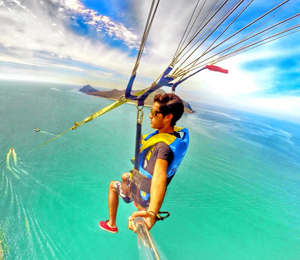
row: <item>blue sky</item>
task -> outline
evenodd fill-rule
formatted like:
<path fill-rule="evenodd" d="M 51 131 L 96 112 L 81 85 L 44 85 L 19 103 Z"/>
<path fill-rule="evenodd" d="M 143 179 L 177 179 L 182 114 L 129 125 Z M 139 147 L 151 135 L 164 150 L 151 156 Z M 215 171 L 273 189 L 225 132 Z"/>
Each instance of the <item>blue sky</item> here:
<path fill-rule="evenodd" d="M 150 6 L 150 0 L 109 0 L 0 0 L 0 80 L 18 80 L 41 81 L 82 85 L 89 84 L 95 87 L 125 89 L 132 71 Z M 192 77 L 177 88 L 177 93 L 185 99 L 240 109 L 293 121 L 300 122 L 300 57 L 299 32 L 272 42 L 216 64 L 229 70 L 229 74 L 222 74 L 206 70 Z M 196 0 L 161 0 L 139 68 L 134 88 L 139 89 L 149 86 L 163 71 L 170 63 L 192 11 Z M 231 26 L 229 31 L 233 32 L 251 20 L 282 1 L 277 0 L 271 1 L 261 0 L 253 2 L 247 12 Z M 294 14 L 300 9 L 300 0 L 295 0 L 285 5 L 286 9 L 276 16 L 269 24 Z M 300 21 L 299 17 L 290 23 L 296 24 Z M 235 39 L 228 41 L 233 44 Z M 230 4 L 238 2 L 231 0 Z"/>

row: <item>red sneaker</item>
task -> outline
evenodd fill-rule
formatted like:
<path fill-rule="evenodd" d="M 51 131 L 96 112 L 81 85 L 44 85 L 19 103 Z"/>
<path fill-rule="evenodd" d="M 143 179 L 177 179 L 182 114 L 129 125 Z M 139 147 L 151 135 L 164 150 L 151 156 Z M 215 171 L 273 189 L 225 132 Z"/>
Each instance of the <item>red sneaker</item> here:
<path fill-rule="evenodd" d="M 118 228 L 116 227 L 112 227 L 114 228 L 109 227 L 107 223 L 108 221 L 108 220 L 106 221 L 100 221 L 99 224 L 100 228 L 104 230 L 112 233 L 116 233 L 118 232 Z"/>

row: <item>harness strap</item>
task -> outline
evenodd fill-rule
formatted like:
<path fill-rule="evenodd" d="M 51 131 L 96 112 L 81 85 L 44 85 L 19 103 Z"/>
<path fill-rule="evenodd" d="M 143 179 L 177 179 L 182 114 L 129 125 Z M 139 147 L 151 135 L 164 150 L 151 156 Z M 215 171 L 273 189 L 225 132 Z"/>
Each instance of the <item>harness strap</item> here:
<path fill-rule="evenodd" d="M 143 175 L 136 169 L 134 167 L 134 169 L 129 172 L 131 172 L 130 177 L 130 181 L 134 184 L 141 190 L 147 193 L 150 193 L 151 181 L 152 180 Z"/>

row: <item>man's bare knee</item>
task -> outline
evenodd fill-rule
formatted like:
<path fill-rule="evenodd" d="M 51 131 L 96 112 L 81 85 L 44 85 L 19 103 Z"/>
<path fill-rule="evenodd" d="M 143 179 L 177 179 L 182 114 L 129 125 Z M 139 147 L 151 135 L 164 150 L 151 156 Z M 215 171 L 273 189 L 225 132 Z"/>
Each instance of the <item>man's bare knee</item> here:
<path fill-rule="evenodd" d="M 124 173 L 123 173 L 121 178 L 122 178 L 123 181 L 127 181 L 127 176 L 131 173 L 126 172 Z"/>
<path fill-rule="evenodd" d="M 116 190 L 115 187 L 115 185 L 116 181 L 111 181 L 109 185 L 109 189 L 112 190 Z"/>

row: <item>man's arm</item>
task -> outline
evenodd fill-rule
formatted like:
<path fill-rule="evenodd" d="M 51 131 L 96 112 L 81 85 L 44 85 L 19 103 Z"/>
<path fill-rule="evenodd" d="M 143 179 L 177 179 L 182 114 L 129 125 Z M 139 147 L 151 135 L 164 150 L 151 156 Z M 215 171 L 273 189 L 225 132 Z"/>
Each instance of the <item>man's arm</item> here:
<path fill-rule="evenodd" d="M 152 179 L 150 194 L 151 200 L 150 199 L 149 211 L 153 211 L 156 215 L 160 209 L 163 202 L 166 190 L 167 172 L 168 162 L 164 160 L 158 158 L 155 164 L 154 173 Z"/>
<path fill-rule="evenodd" d="M 168 162 L 165 160 L 161 159 L 157 159 L 155 164 L 154 171 L 152 179 L 150 194 L 150 203 L 149 208 L 147 212 L 145 211 L 134 212 L 129 218 L 129 229 L 131 229 L 135 232 L 137 231 L 131 222 L 138 216 L 144 217 L 148 231 L 152 228 L 156 221 L 156 215 L 160 209 L 164 199 L 166 188 L 167 174 Z M 155 214 L 151 213 L 154 212 Z"/>

